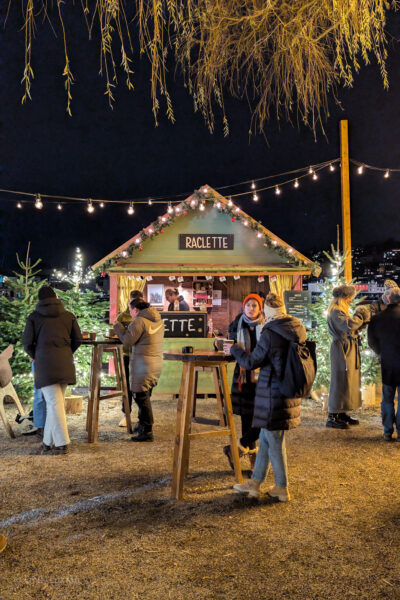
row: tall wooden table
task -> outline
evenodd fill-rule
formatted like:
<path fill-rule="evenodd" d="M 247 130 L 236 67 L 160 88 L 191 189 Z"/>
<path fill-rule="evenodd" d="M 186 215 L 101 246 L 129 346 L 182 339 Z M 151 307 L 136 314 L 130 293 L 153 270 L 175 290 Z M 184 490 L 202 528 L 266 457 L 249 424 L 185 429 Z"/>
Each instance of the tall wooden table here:
<path fill-rule="evenodd" d="M 182 500 L 184 480 L 188 470 L 189 460 L 190 440 L 221 436 L 229 436 L 235 474 L 236 482 L 241 483 L 242 479 L 237 442 L 227 375 L 226 362 L 234 361 L 233 357 L 228 356 L 223 353 L 210 350 L 195 350 L 193 354 L 184 354 L 179 350 L 170 350 L 163 353 L 164 360 L 177 360 L 182 361 L 183 365 L 177 412 L 176 433 L 174 451 L 172 485 L 171 496 L 178 500 Z M 212 372 L 217 400 L 220 411 L 220 419 L 214 423 L 220 427 L 214 429 L 200 432 L 191 432 L 191 422 L 202 422 L 193 416 L 197 390 L 197 375 L 199 371 Z M 221 427 L 221 409 L 223 422 Z"/>
<path fill-rule="evenodd" d="M 88 345 L 92 346 L 92 354 L 90 378 L 86 426 L 89 443 L 97 442 L 98 438 L 98 426 L 100 401 L 117 397 L 122 397 L 125 412 L 127 431 L 131 433 L 131 423 L 128 393 L 123 356 L 123 348 L 122 344 L 118 339 L 108 340 L 85 340 L 82 341 L 82 345 Z M 101 388 L 101 370 L 104 353 L 111 354 L 114 363 L 116 379 L 116 391 L 105 395 L 100 396 Z"/>

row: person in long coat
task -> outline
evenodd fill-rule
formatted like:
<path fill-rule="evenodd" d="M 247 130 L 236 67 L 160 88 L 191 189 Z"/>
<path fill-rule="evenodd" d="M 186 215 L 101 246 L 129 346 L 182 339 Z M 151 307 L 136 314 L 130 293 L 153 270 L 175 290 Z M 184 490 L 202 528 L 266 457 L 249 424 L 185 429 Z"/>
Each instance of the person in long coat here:
<path fill-rule="evenodd" d="M 135 298 L 130 303 L 130 309 L 132 320 L 127 329 L 119 322 L 114 324 L 114 328 L 121 342 L 130 347 L 130 361 L 129 365 L 130 385 L 135 401 L 138 406 L 138 424 L 135 428 L 136 434 L 130 439 L 135 442 L 151 442 L 154 438 L 152 430 L 154 421 L 151 402 L 152 389 L 156 385 L 161 374 L 162 366 L 162 353 L 164 333 L 164 325 L 159 312 L 141 298 Z"/>
<path fill-rule="evenodd" d="M 400 404 L 399 400 L 400 382 L 400 288 L 391 288 L 386 295 L 386 310 L 373 317 L 368 327 L 368 342 L 373 351 L 380 357 L 382 378 L 382 392 L 381 413 L 383 428 L 383 437 L 385 441 L 392 441 L 395 423 L 397 434 L 397 441 L 400 442 Z M 397 412 L 395 414 L 394 402 L 397 388 L 398 395 Z"/>
<path fill-rule="evenodd" d="M 236 363 L 233 376 L 231 390 L 231 396 L 233 413 L 241 416 L 242 436 L 239 441 L 239 455 L 249 454 L 251 468 L 255 465 L 256 443 L 259 437 L 259 428 L 252 427 L 254 407 L 254 402 L 258 372 L 245 369 Z M 228 338 L 237 343 L 248 353 L 252 352 L 260 338 L 265 319 L 263 312 L 263 299 L 257 294 L 249 294 L 243 301 L 243 312 L 237 315 L 228 328 Z M 228 459 L 230 467 L 234 469 L 230 445 L 226 445 L 223 450 Z"/>
<path fill-rule="evenodd" d="M 352 285 L 341 285 L 333 289 L 333 299 L 328 310 L 327 324 L 332 340 L 330 351 L 331 369 L 331 378 L 328 401 L 328 418 L 326 424 L 327 428 L 348 429 L 350 425 L 358 425 L 359 421 L 347 413 L 356 410 L 361 406 L 361 364 L 359 344 L 359 330 L 369 321 L 369 309 L 365 306 L 358 306 L 353 316 L 350 315 L 350 305 L 356 294 L 356 288 Z"/>
<path fill-rule="evenodd" d="M 44 454 L 66 454 L 69 449 L 70 438 L 69 438 L 65 412 L 65 393 L 67 386 L 75 384 L 76 380 L 73 354 L 81 344 L 82 335 L 75 315 L 66 310 L 53 289 L 47 285 L 39 289 L 38 300 L 35 310 L 28 316 L 23 336 L 24 349 L 34 361 L 34 375 L 35 387 L 41 390 L 46 402 L 46 418 L 43 436 L 43 443 L 39 451 Z"/>
<path fill-rule="evenodd" d="M 287 458 L 286 453 L 286 431 L 297 427 L 300 423 L 300 410 L 301 398 L 287 398 L 281 393 L 279 385 L 284 372 L 289 345 L 289 342 L 304 343 L 306 339 L 306 331 L 300 320 L 286 314 L 282 297 L 270 292 L 266 298 L 264 306 L 266 322 L 257 345 L 252 352 L 248 353 L 237 344 L 224 344 L 224 349 L 227 354 L 232 354 L 241 366 L 248 370 L 260 368 L 256 390 L 253 421 L 252 426 L 260 428 L 259 449 L 251 479 L 243 484 L 235 484 L 234 489 L 238 492 L 258 499 L 261 485 L 268 473 L 269 465 L 272 464 L 275 484 L 266 493 L 282 502 L 289 501 Z"/>

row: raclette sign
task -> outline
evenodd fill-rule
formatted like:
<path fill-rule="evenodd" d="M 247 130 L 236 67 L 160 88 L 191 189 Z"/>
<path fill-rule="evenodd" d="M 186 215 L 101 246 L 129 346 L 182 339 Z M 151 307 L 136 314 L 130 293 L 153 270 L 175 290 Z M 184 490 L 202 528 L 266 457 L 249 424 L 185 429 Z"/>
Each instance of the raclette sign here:
<path fill-rule="evenodd" d="M 179 234 L 179 250 L 234 250 L 234 234 Z"/>

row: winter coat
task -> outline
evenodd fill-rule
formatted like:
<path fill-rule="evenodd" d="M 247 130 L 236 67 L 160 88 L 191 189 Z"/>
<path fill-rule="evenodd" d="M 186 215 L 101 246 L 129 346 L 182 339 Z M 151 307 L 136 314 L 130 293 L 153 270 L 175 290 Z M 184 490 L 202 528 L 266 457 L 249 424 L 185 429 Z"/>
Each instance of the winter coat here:
<path fill-rule="evenodd" d="M 364 318 L 356 312 L 353 317 L 349 316 L 337 307 L 329 312 L 327 321 L 328 329 L 333 341 L 330 349 L 331 371 L 331 378 L 328 402 L 328 413 L 336 413 L 358 409 L 361 405 L 361 379 L 359 341 L 358 331 L 364 326 Z"/>
<path fill-rule="evenodd" d="M 75 370 L 73 358 L 73 354 L 80 345 L 82 336 L 76 317 L 71 312 L 66 311 L 62 303 L 58 298 L 53 297 L 41 300 L 37 303 L 35 311 L 28 316 L 23 336 L 23 345 L 26 352 L 35 362 L 34 375 L 35 387 L 39 389 L 54 384 L 64 384 L 71 385 L 76 383 Z"/>
<path fill-rule="evenodd" d="M 117 319 L 118 322 L 120 323 L 127 329 L 128 325 L 132 322 L 132 317 L 130 313 L 129 308 L 126 309 L 126 310 L 118 314 Z M 129 357 L 130 352 L 130 348 L 128 345 L 124 345 L 123 348 L 123 352 L 124 356 L 128 356 Z"/>
<path fill-rule="evenodd" d="M 139 311 L 138 314 L 129 325 L 127 329 L 120 323 L 115 323 L 114 328 L 123 344 L 130 346 L 130 360 L 129 364 L 130 384 L 131 391 L 134 393 L 151 390 L 157 383 L 161 373 L 162 367 L 162 358 L 164 331 L 164 325 L 159 312 L 155 309 L 150 307 Z"/>
<path fill-rule="evenodd" d="M 254 403 L 256 388 L 256 382 L 251 382 L 250 375 L 251 371 L 246 371 L 246 382 L 243 382 L 241 392 L 239 388 L 240 364 L 236 363 L 233 376 L 231 390 L 232 409 L 234 414 L 245 416 L 252 416 L 254 411 Z M 240 313 L 230 324 L 228 328 L 228 338 L 237 342 L 237 329 L 242 313 Z M 256 343 L 256 334 L 254 328 L 253 333 L 250 329 L 251 343 L 251 350 L 254 350 Z M 243 322 L 243 326 L 248 327 L 247 323 Z"/>
<path fill-rule="evenodd" d="M 287 398 L 282 395 L 279 389 L 279 383 L 283 375 L 288 349 L 289 341 L 304 343 L 306 339 L 306 331 L 300 320 L 288 315 L 271 321 L 264 326 L 261 336 L 254 350 L 249 355 L 237 345 L 232 346 L 231 353 L 242 367 L 248 369 L 261 368 L 256 386 L 254 413 L 252 426 L 264 428 L 268 430 L 285 430 L 297 427 L 300 423 L 300 398 Z"/>
<path fill-rule="evenodd" d="M 179 311 L 189 311 L 190 309 L 188 304 L 184 299 L 182 295 L 178 296 L 179 306 Z M 174 311 L 175 309 L 174 302 L 171 302 L 169 305 L 167 310 L 170 311 Z"/>
<path fill-rule="evenodd" d="M 383 384 L 394 386 L 400 386 L 400 304 L 389 304 L 384 311 L 376 315 L 371 321 L 368 327 L 368 343 L 374 352 L 380 356 L 382 377 Z"/>

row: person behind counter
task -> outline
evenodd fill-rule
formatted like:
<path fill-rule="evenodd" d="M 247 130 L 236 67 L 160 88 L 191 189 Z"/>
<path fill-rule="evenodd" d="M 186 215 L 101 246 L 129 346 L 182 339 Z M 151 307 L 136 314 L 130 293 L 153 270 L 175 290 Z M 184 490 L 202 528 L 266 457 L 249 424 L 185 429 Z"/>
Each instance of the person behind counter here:
<path fill-rule="evenodd" d="M 189 311 L 190 309 L 188 303 L 184 299 L 182 295 L 179 295 L 179 292 L 177 288 L 168 288 L 165 292 L 166 300 L 169 302 L 168 311 Z"/>
<path fill-rule="evenodd" d="M 132 409 L 132 392 L 130 388 L 129 377 L 129 359 L 130 347 L 127 345 L 123 345 L 123 356 L 126 379 L 128 394 L 130 412 Z M 131 318 L 129 302 L 126 310 L 118 314 L 117 321 L 123 325 L 127 329 L 129 325 L 132 321 L 132 316 Z M 138 290 L 131 290 L 130 295 L 129 301 L 139 298 L 143 299 L 143 292 Z M 126 427 L 126 417 L 124 416 L 119 423 L 119 427 Z M 125 413 L 124 404 L 122 401 L 122 412 Z M 135 433 L 136 429 L 132 432 Z"/>
<path fill-rule="evenodd" d="M 114 323 L 114 329 L 122 343 L 130 347 L 130 362 L 129 366 L 130 380 L 130 389 L 134 395 L 134 399 L 138 407 L 138 423 L 135 435 L 130 439 L 135 442 L 150 442 L 154 439 L 152 429 L 154 421 L 151 403 L 152 388 L 157 384 L 162 368 L 162 352 L 164 333 L 164 325 L 159 312 L 141 298 L 136 298 L 130 302 L 130 312 L 132 320 L 127 329 L 119 322 Z"/>
<path fill-rule="evenodd" d="M 232 381 L 231 394 L 233 413 L 241 416 L 242 436 L 239 441 L 239 451 L 240 455 L 248 454 L 251 468 L 254 467 L 256 455 L 256 442 L 259 437 L 260 429 L 252 426 L 257 377 L 258 371 L 247 370 L 236 363 Z M 265 318 L 263 312 L 263 300 L 258 294 L 252 293 L 245 297 L 243 304 L 243 311 L 230 323 L 227 336 L 248 353 L 252 352 L 259 341 L 262 329 L 265 323 Z M 233 470 L 233 466 L 230 445 L 226 445 L 223 450 Z"/>

